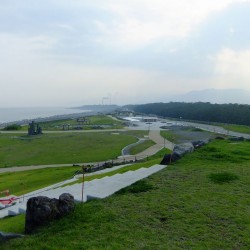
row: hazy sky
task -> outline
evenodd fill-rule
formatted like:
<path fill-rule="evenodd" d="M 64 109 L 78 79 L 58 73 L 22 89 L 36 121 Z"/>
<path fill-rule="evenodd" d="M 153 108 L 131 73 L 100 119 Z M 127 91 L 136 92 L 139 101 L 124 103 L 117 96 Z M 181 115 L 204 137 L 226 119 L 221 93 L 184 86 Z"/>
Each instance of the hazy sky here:
<path fill-rule="evenodd" d="M 101 104 L 104 96 L 111 99 L 111 103 L 120 104 L 166 101 L 169 95 L 182 94 L 194 90 L 213 88 L 238 88 L 250 90 L 250 30 L 248 26 L 250 22 L 250 1 L 238 0 L 96 0 L 0 0 L 0 107 L 19 106 L 67 106 L 87 104 Z"/>

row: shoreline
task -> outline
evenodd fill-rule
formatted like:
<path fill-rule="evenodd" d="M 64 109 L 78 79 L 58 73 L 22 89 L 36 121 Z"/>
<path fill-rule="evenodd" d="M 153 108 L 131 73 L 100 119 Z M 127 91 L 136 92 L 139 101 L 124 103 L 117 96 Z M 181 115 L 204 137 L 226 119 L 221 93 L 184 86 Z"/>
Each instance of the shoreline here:
<path fill-rule="evenodd" d="M 38 122 L 45 122 L 59 120 L 69 119 L 73 119 L 78 118 L 82 116 L 91 116 L 96 115 L 100 113 L 103 114 L 107 114 L 115 110 L 118 106 L 112 105 L 85 105 L 85 106 L 70 108 L 64 108 L 68 110 L 72 110 L 72 113 L 62 112 L 56 115 L 57 111 L 55 111 L 55 114 L 50 114 L 40 117 L 38 113 L 37 117 L 31 118 L 26 118 L 22 119 L 22 118 L 14 120 L 4 122 L 0 122 L 0 128 L 13 124 L 24 125 L 26 125 L 32 121 Z M 26 115 L 25 113 L 23 116 Z"/>
<path fill-rule="evenodd" d="M 95 111 L 84 111 L 86 112 L 72 113 L 70 114 L 54 115 L 46 117 L 40 117 L 29 119 L 25 119 L 13 121 L 8 122 L 0 123 L 0 128 L 4 128 L 4 127 L 12 124 L 25 125 L 26 125 L 32 121 L 39 122 L 45 122 L 58 120 L 71 119 L 77 118 L 80 116 L 88 116 L 95 115 L 99 112 Z"/>

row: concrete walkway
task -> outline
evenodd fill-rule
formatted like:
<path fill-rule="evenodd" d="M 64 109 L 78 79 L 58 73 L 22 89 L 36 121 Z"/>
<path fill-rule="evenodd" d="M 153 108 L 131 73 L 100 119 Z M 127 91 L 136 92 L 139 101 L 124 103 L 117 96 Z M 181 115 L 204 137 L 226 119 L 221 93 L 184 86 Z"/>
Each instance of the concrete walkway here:
<path fill-rule="evenodd" d="M 129 155 L 117 157 L 119 158 L 112 161 L 115 163 L 121 163 L 124 161 L 131 161 L 143 159 L 153 155 L 160 151 L 164 146 L 165 144 L 165 148 L 167 148 L 171 150 L 173 149 L 173 143 L 163 138 L 160 134 L 160 130 L 150 130 L 149 133 L 149 139 L 150 139 L 156 143 L 156 144 L 141 152 L 135 155 Z M 83 165 L 96 165 L 100 164 L 100 165 L 106 162 L 112 160 L 105 160 L 107 161 L 99 162 L 81 163 L 60 164 L 41 165 L 33 166 L 22 166 L 18 167 L 0 168 L 0 174 L 2 173 L 13 172 L 17 172 L 31 170 L 47 168 L 62 167 L 71 167 L 75 164 L 82 166 Z"/>
<path fill-rule="evenodd" d="M 161 150 L 161 149 L 166 148 L 170 149 L 171 151 L 173 148 L 173 143 L 163 138 L 160 134 L 160 130 L 150 130 L 149 133 L 149 139 L 150 139 L 155 142 L 155 145 L 152 146 L 142 152 L 141 152 L 136 155 L 137 159 L 141 158 L 145 158 L 145 156 L 150 156 L 155 154 Z"/>
<path fill-rule="evenodd" d="M 12 215 L 12 216 L 27 212 L 26 211 L 26 204 L 29 198 L 39 196 L 46 196 L 50 198 L 59 198 L 60 195 L 64 193 L 69 193 L 73 195 L 76 202 L 86 201 L 91 199 L 96 198 L 100 199 L 105 198 L 113 194 L 121 189 L 130 185 L 159 171 L 166 167 L 162 165 L 155 165 L 148 168 L 141 168 L 135 171 L 129 171 L 122 174 L 117 174 L 109 177 L 107 176 L 100 179 L 95 179 L 91 181 L 86 181 L 84 184 L 84 190 L 82 183 L 78 183 L 68 186 L 61 186 L 76 180 L 74 178 L 70 180 L 63 182 L 58 183 L 45 188 L 41 189 L 35 191 L 24 195 L 20 197 L 19 202 L 12 206 L 6 207 L 0 210 L 0 218 Z"/>
<path fill-rule="evenodd" d="M 169 149 L 172 150 L 174 146 L 174 144 L 170 141 L 169 141 L 160 135 L 160 130 L 151 130 L 149 133 L 149 138 L 155 142 L 156 144 L 163 145 L 161 146 Z"/>

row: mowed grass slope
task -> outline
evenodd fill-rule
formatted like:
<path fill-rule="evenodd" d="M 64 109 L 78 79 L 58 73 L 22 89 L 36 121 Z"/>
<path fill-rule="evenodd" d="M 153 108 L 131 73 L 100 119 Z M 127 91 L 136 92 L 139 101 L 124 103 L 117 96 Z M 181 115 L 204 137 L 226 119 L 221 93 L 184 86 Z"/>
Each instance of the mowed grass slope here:
<path fill-rule="evenodd" d="M 155 142 L 151 140 L 146 140 L 141 143 L 132 147 L 129 151 L 131 155 L 135 155 L 145 150 L 154 145 L 155 145 Z"/>
<path fill-rule="evenodd" d="M 227 130 L 241 133 L 250 134 L 250 126 L 241 125 L 237 125 L 227 124 L 229 125 L 223 124 L 222 127 Z"/>
<path fill-rule="evenodd" d="M 162 171 L 146 179 L 143 183 L 135 184 L 133 189 L 129 188 L 104 200 L 96 200 L 83 204 L 78 204 L 74 213 L 41 229 L 37 234 L 20 239 L 14 240 L 2 245 L 2 249 L 165 249 L 250 249 L 250 197 L 249 193 L 250 187 L 250 142 L 242 142 L 235 144 L 225 141 L 215 141 L 210 144 L 185 157 Z M 211 174 L 226 173 L 239 177 L 231 181 L 218 184 L 211 179 Z M 20 222 L 15 226 L 20 228 Z"/>
<path fill-rule="evenodd" d="M 29 165 L 59 164 L 74 163 L 79 163 L 97 161 L 101 161 L 115 158 L 121 154 L 121 149 L 127 145 L 135 142 L 138 140 L 132 136 L 121 134 L 117 135 L 111 133 L 99 132 L 97 133 L 68 133 L 46 134 L 39 136 L 25 136 L 4 134 L 0 134 L 0 167 L 22 166 Z"/>
<path fill-rule="evenodd" d="M 0 174 L 0 191 L 9 189 L 10 194 L 19 196 L 38 189 L 46 187 L 53 184 L 67 180 L 72 178 L 77 171 L 82 171 L 82 166 L 71 166 L 69 167 L 61 167 L 45 168 L 34 170 L 30 170 L 18 172 L 13 172 Z M 85 181 L 89 181 L 98 178 L 102 178 L 106 176 L 110 176 L 114 175 L 118 173 L 124 173 L 131 170 L 136 170 L 143 167 L 146 168 L 151 166 L 160 162 L 162 157 L 165 153 L 169 153 L 169 149 L 163 149 L 153 156 L 148 157 L 148 161 L 143 162 L 139 162 L 135 164 L 129 165 L 113 171 L 110 167 L 110 172 L 101 174 L 97 172 L 95 175 L 85 176 Z M 71 185 L 77 182 L 82 182 L 82 178 L 79 178 L 79 180 L 66 185 Z M 4 197 L 6 195 L 3 193 L 0 197 Z"/>
<path fill-rule="evenodd" d="M 71 166 L 73 167 L 69 167 L 47 168 L 34 170 L 15 172 L 0 174 L 0 191 L 9 189 L 10 194 L 19 196 L 19 195 L 23 194 L 54 184 L 71 178 L 74 176 L 75 172 L 81 170 L 81 167 L 75 167 Z M 5 196 L 5 194 L 0 195 L 0 197 Z"/>

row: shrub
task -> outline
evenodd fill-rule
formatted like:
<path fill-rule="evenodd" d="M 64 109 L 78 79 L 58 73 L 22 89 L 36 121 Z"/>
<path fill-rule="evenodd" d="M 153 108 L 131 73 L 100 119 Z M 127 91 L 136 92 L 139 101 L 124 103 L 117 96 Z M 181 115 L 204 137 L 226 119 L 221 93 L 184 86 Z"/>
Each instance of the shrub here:
<path fill-rule="evenodd" d="M 226 183 L 239 179 L 237 175 L 231 173 L 225 172 L 221 172 L 223 173 L 219 173 L 211 174 L 209 176 L 210 180 L 214 182 L 215 183 L 221 184 Z"/>
<path fill-rule="evenodd" d="M 8 131 L 11 130 L 20 130 L 21 128 L 21 126 L 17 124 L 12 124 L 7 126 L 3 129 Z"/>
<path fill-rule="evenodd" d="M 146 180 L 141 180 L 139 181 L 138 181 L 130 186 L 127 187 L 122 189 L 116 193 L 118 194 L 122 194 L 133 193 L 137 193 L 146 192 L 154 188 L 153 187 L 153 186 L 145 181 Z"/>

